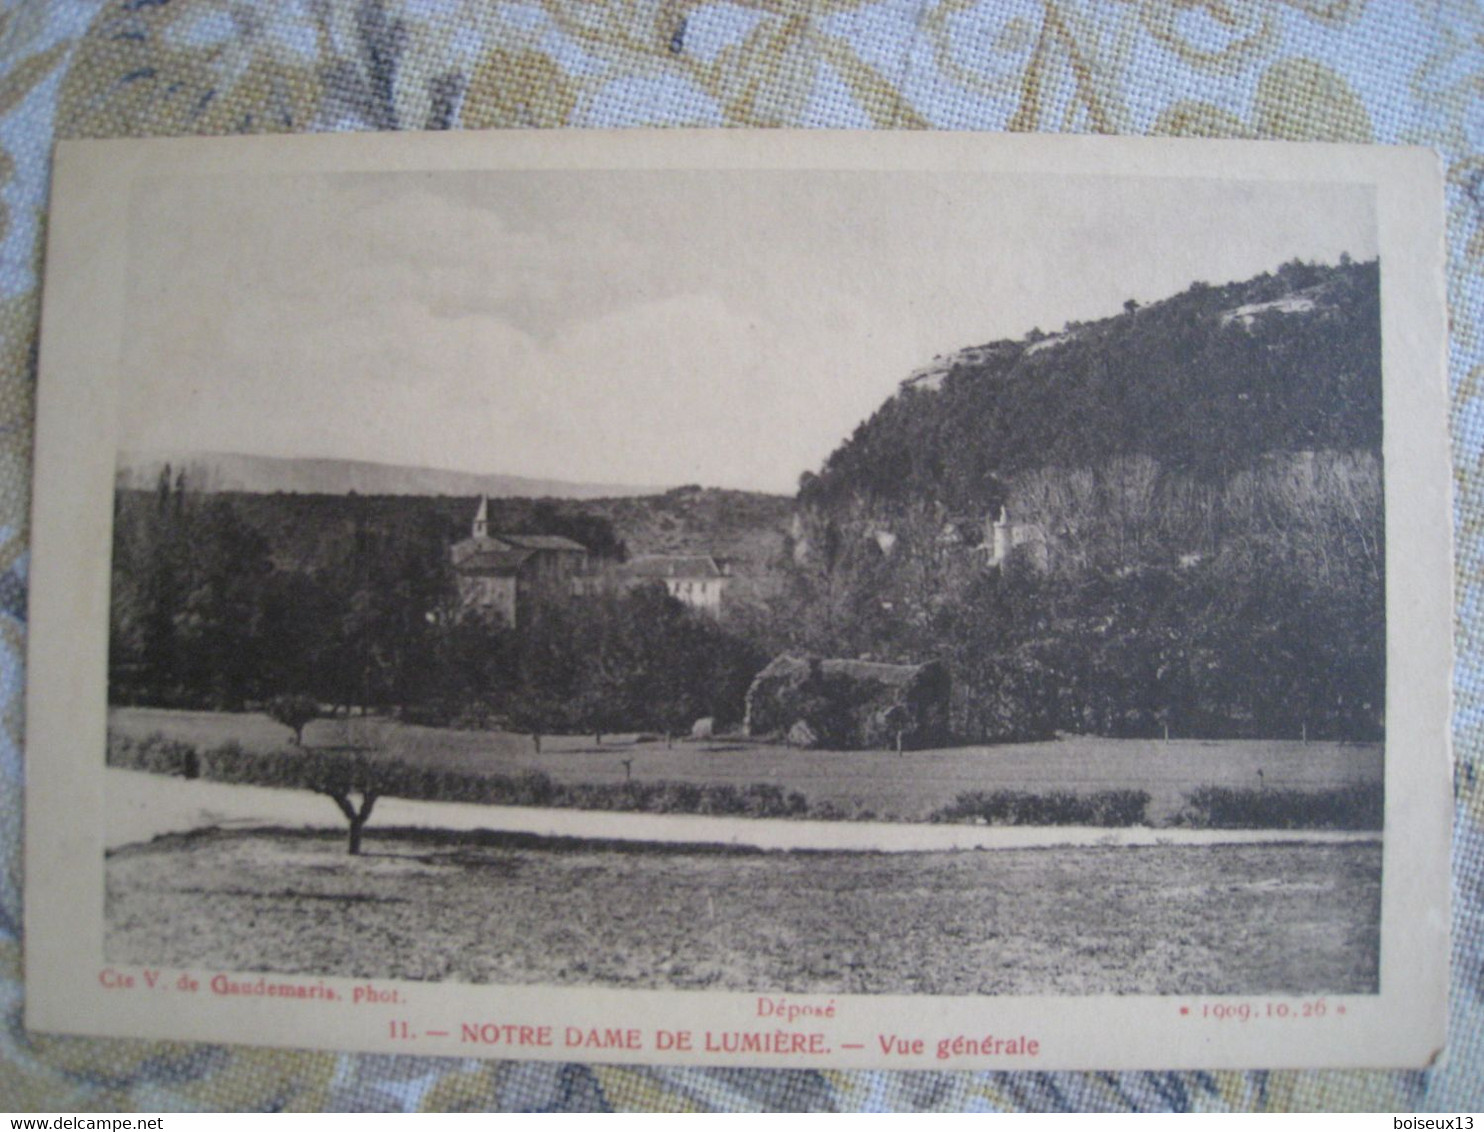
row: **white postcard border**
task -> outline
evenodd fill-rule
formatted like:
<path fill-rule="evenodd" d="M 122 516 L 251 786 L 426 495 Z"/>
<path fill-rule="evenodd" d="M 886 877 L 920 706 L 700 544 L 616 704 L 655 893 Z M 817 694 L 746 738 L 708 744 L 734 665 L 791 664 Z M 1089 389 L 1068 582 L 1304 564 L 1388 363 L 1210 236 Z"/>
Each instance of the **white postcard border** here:
<path fill-rule="evenodd" d="M 425 1054 L 623 1062 L 844 1067 L 1047 1069 L 1423 1066 L 1443 1047 L 1448 957 L 1449 743 L 1452 608 L 1441 174 L 1428 151 L 1306 145 L 954 135 L 654 131 L 284 137 L 64 143 L 58 149 L 47 258 L 36 439 L 26 745 L 26 1024 L 47 1031 Z M 259 977 L 209 971 L 162 970 L 151 987 L 144 968 L 112 968 L 134 986 L 110 989 L 102 955 L 105 708 L 110 538 L 118 390 L 114 381 L 123 342 L 129 199 L 138 178 L 294 171 L 499 168 L 932 169 L 1074 176 L 1140 175 L 1375 185 L 1381 244 L 1387 540 L 1388 696 L 1380 994 L 1327 999 L 1323 1020 L 1286 1027 L 1199 1018 L 1210 997 L 989 997 L 809 996 L 376 982 L 396 1002 L 359 1005 L 207 993 L 217 974 L 252 983 Z M 708 1052 L 703 1035 L 772 1031 L 818 1035 L 827 1052 Z M 567 1042 L 567 1028 L 640 1030 L 640 1048 Z M 759 1000 L 780 998 L 834 1013 L 778 1027 Z M 990 1036 L 1021 1044 L 990 1056 L 955 1056 L 952 1041 Z M 323 984 L 349 1000 L 361 982 L 267 976 L 265 983 Z M 508 1026 L 552 1026 L 551 1042 L 509 1040 Z M 925 1043 L 902 1054 L 883 1050 L 884 1037 Z M 506 1037 L 467 1041 L 464 1025 Z"/>

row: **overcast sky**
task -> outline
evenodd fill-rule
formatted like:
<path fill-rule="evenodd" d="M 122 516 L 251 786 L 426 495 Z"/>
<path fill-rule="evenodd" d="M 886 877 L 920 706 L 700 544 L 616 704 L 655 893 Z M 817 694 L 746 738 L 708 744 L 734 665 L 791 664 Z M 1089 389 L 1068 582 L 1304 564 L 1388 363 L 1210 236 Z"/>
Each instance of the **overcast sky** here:
<path fill-rule="evenodd" d="M 957 348 L 1119 312 L 1125 299 L 1162 299 L 1199 279 L 1216 284 L 1270 270 L 1289 259 L 1369 258 L 1377 254 L 1371 191 L 1365 188 L 1178 180 L 788 171 L 666 173 L 614 171 L 199 177 L 145 182 L 132 204 L 130 297 L 120 447 L 143 452 L 217 451 L 346 458 L 589 482 L 671 485 L 690 483 L 788 492 L 915 368 Z"/>

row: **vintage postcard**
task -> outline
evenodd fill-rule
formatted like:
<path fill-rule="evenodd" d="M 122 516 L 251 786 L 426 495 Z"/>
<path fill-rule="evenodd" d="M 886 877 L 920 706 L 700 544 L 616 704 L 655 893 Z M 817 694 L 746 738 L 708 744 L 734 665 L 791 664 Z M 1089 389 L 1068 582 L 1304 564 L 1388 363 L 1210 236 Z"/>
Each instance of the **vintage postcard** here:
<path fill-rule="evenodd" d="M 63 143 L 57 155 L 41 343 L 27 736 L 26 1013 L 37 1030 L 479 1057 L 810 1067 L 1089 1068 L 1423 1066 L 1445 1047 L 1451 584 L 1441 180 L 1431 153 L 1406 149 L 963 135 L 501 133 Z"/>

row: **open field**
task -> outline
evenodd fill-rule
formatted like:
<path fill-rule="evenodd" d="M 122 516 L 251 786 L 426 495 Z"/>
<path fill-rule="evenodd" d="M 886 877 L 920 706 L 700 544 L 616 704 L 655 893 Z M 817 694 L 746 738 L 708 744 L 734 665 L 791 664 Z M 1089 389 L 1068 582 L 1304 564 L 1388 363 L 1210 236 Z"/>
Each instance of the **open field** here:
<path fill-rule="evenodd" d="M 422 728 L 370 722 L 381 733 L 387 756 L 456 770 L 509 774 L 538 769 L 560 783 L 617 783 L 626 780 L 745 784 L 766 783 L 804 794 L 811 804 L 831 803 L 847 815 L 920 820 L 966 791 L 1003 789 L 1036 792 L 1141 789 L 1150 793 L 1149 819 L 1159 824 L 1178 808 L 1185 793 L 1202 786 L 1313 790 L 1382 780 L 1381 746 L 1271 741 L 1128 740 L 1076 737 L 1041 743 L 964 747 L 906 753 L 803 751 L 780 746 L 719 740 L 634 743 L 634 736 L 606 736 L 601 746 L 590 736 L 544 736 L 540 755 L 527 735 Z M 253 751 L 286 747 L 290 732 L 262 715 L 113 708 L 110 713 L 110 732 L 140 739 L 157 732 L 204 749 L 232 740 Z M 338 746 L 346 743 L 345 721 L 320 720 L 305 729 L 306 746 Z"/>
<path fill-rule="evenodd" d="M 1021 994 L 1157 994 L 1368 993 L 1377 990 L 1381 847 L 1377 844 L 1042 849 L 910 854 L 741 852 L 710 847 L 619 846 L 521 836 L 380 831 L 362 858 L 349 858 L 335 833 L 211 831 L 127 847 L 107 857 L 106 956 L 109 962 L 194 968 L 459 982 L 832 993 Z"/>

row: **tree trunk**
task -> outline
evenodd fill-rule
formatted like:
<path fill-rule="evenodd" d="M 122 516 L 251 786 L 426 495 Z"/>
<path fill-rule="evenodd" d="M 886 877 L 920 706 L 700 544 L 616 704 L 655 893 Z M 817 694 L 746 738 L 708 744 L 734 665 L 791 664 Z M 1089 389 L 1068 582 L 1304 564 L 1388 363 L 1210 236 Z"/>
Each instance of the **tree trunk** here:
<path fill-rule="evenodd" d="M 360 855 L 362 830 L 370 816 L 377 797 L 376 793 L 364 793 L 359 808 L 352 805 L 348 794 L 333 794 L 329 795 L 345 817 L 349 824 L 348 855 Z"/>

